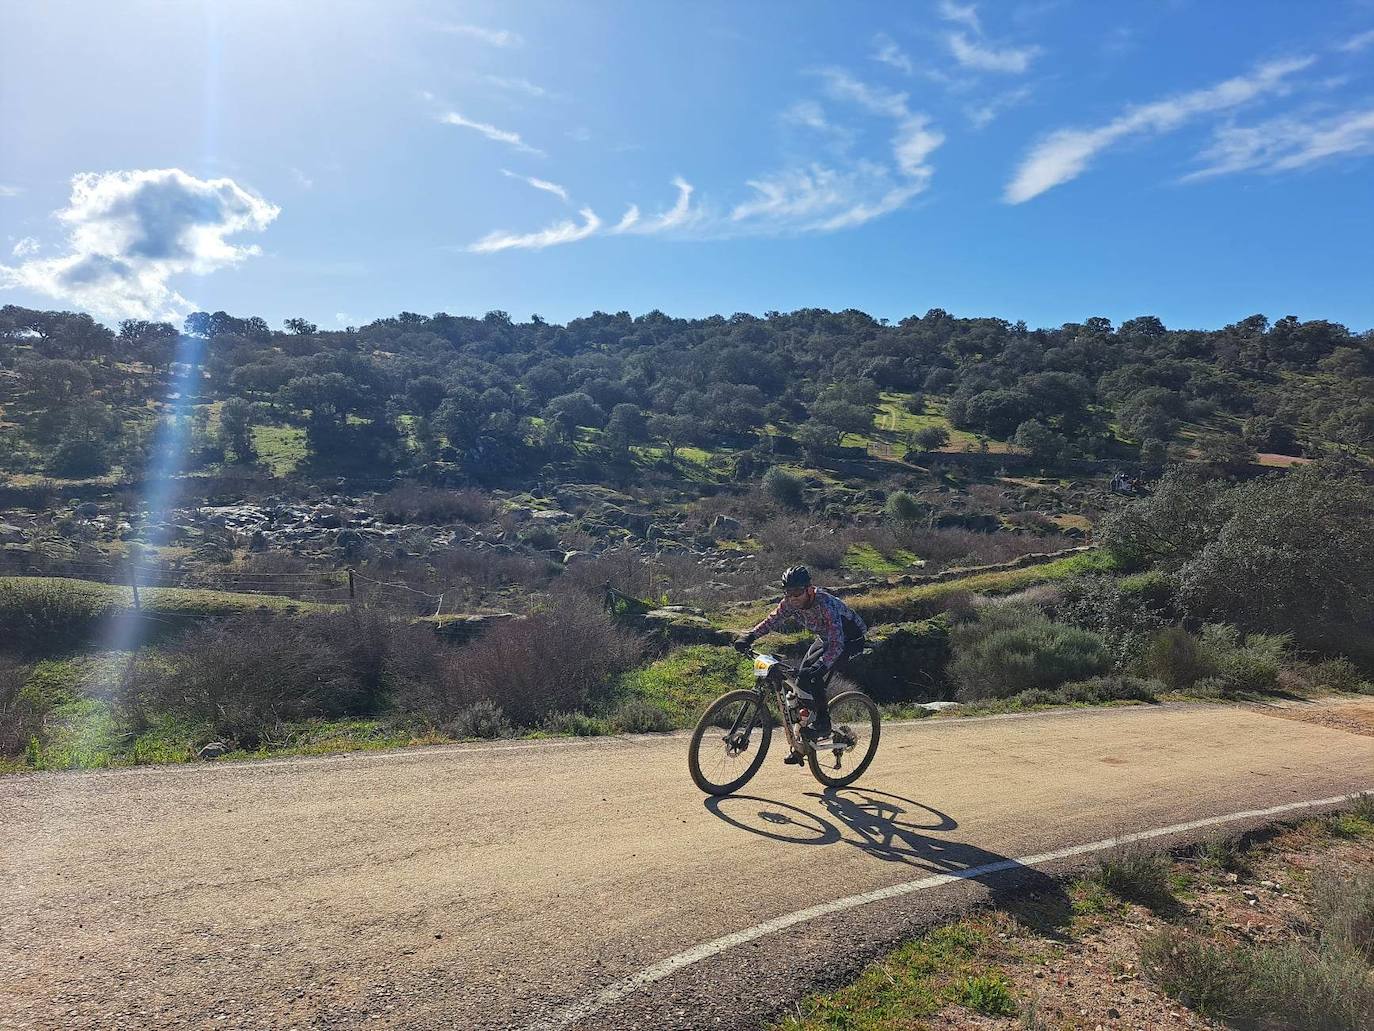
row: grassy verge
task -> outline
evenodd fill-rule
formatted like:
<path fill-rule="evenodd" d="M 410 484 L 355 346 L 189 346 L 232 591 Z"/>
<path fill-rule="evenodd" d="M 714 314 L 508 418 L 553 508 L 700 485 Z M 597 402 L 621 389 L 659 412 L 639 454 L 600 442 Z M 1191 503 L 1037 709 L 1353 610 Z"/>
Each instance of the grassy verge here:
<path fill-rule="evenodd" d="M 618 686 L 617 695 L 621 698 L 642 700 L 664 711 L 676 727 L 692 727 L 710 701 L 729 690 L 752 686 L 752 672 L 749 660 L 730 648 L 699 645 L 676 649 L 654 663 L 625 675 Z"/>
<path fill-rule="evenodd" d="M 1374 801 L 1366 797 L 1346 812 L 1245 838 L 1215 837 L 1179 856 L 1132 851 L 1105 856 L 1094 871 L 1056 890 L 1033 894 L 934 929 L 870 965 L 854 982 L 831 992 L 809 996 L 775 1027 L 792 1031 L 912 1031 L 940 1026 L 1041 1029 L 1111 1027 L 1212 1028 L 1216 1018 L 1241 1027 L 1282 1027 L 1310 1031 L 1359 1031 L 1374 1019 Z"/>
<path fill-rule="evenodd" d="M 977 573 L 943 582 L 912 587 L 884 587 L 866 593 L 847 596 L 844 600 L 863 616 L 870 626 L 922 619 L 939 610 L 942 599 L 966 593 L 1007 594 L 1036 585 L 1093 574 L 1114 572 L 1116 564 L 1104 551 L 1091 551 L 1034 566 L 1017 569 Z M 751 625 L 764 617 L 772 607 L 767 600 L 728 610 L 728 614 L 718 614 L 717 624 L 734 627 Z"/>

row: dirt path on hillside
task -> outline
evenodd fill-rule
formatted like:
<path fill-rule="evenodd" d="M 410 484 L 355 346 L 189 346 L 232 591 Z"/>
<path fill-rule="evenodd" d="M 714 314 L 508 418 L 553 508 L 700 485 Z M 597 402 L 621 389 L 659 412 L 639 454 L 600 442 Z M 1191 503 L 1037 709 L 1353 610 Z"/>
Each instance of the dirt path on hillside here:
<path fill-rule="evenodd" d="M 819 902 L 923 877 L 1210 816 L 1374 787 L 1374 739 L 1337 728 L 1222 707 L 1163 706 L 1070 711 L 1021 717 L 924 721 L 887 727 L 877 762 L 857 788 L 823 796 L 813 780 L 771 756 L 745 796 L 706 803 L 685 774 L 685 736 L 456 746 L 360 756 L 15 777 L 0 782 L 0 1028 L 518 1028 L 557 1023 L 568 1007 L 681 950 Z M 750 942 L 640 991 L 587 1023 L 588 1027 L 733 1027 L 800 994 L 810 978 L 842 973 L 925 905 L 914 896 L 863 906 L 840 923 L 820 921 Z"/>

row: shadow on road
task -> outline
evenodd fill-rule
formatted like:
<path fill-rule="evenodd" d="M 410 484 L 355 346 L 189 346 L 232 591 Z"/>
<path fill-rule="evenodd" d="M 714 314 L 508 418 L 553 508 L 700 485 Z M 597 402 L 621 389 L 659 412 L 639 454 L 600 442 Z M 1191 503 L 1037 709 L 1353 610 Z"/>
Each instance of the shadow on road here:
<path fill-rule="evenodd" d="M 1071 902 L 1056 879 L 1005 856 L 958 840 L 931 835 L 958 829 L 958 820 L 932 807 L 891 793 L 864 788 L 842 788 L 806 795 L 817 801 L 824 815 L 790 804 L 757 796 L 740 795 L 708 798 L 704 803 L 708 811 L 732 827 L 782 843 L 805 846 L 848 844 L 884 862 L 902 864 L 934 874 L 964 875 L 969 880 L 983 883 L 992 891 L 994 903 L 1010 911 L 1021 921 L 1048 935 L 1067 924 L 1072 917 Z"/>

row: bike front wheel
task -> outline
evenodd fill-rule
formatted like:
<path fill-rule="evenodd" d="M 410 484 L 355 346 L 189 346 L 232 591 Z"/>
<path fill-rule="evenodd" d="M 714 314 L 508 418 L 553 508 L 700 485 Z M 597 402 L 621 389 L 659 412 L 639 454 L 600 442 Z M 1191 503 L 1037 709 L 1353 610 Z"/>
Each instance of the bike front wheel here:
<path fill-rule="evenodd" d="M 688 767 L 694 783 L 704 792 L 714 795 L 725 795 L 736 791 L 755 775 L 766 757 L 772 734 L 770 714 L 762 696 L 758 692 L 742 689 L 727 693 L 716 700 L 704 713 L 693 732 L 689 748 Z"/>
<path fill-rule="evenodd" d="M 807 747 L 807 763 L 814 777 L 826 787 L 844 787 L 854 782 L 866 771 L 876 754 L 881 732 L 881 719 L 877 704 L 860 691 L 849 691 L 837 695 L 829 704 L 833 741 L 818 750 Z"/>

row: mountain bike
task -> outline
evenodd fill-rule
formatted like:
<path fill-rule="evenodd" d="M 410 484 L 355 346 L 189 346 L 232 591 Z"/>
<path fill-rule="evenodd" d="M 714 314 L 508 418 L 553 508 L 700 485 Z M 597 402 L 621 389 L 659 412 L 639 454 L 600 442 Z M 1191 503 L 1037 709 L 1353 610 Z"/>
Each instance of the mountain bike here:
<path fill-rule="evenodd" d="M 797 692 L 798 670 L 771 654 L 753 653 L 754 687 L 727 692 L 709 706 L 694 729 L 689 748 L 688 767 L 694 783 L 707 794 L 726 795 L 738 790 L 755 775 L 767 755 L 775 723 L 781 723 L 792 756 L 803 758 L 815 778 L 826 787 L 842 787 L 851 784 L 865 772 L 873 760 L 880 739 L 881 719 L 877 705 L 863 692 L 847 689 L 829 700 L 833 737 L 816 749 L 803 739 L 801 730 L 810 716 Z M 780 719 L 769 709 L 770 698 L 775 702 Z"/>

